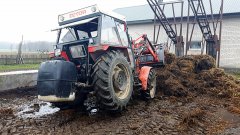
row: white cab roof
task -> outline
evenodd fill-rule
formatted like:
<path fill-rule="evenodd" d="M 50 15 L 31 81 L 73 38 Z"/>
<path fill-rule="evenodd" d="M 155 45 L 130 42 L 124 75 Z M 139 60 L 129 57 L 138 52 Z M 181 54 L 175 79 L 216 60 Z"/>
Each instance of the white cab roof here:
<path fill-rule="evenodd" d="M 114 12 L 105 10 L 96 5 L 91 5 L 93 6 L 87 6 L 89 7 L 82 8 L 78 10 L 73 11 L 63 14 L 59 15 L 58 20 L 60 25 L 60 23 L 62 23 L 70 21 L 70 23 L 71 23 L 75 22 L 73 20 L 75 19 L 82 18 L 86 16 L 92 15 L 98 13 L 100 13 L 105 14 L 117 19 L 124 21 L 126 21 L 126 18 L 123 16 Z"/>

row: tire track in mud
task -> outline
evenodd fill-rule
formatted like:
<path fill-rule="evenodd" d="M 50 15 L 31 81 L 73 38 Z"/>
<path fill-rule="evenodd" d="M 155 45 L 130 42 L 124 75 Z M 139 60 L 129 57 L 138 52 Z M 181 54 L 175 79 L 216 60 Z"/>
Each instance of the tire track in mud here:
<path fill-rule="evenodd" d="M 184 98 L 165 97 L 159 95 L 157 98 L 150 102 L 146 102 L 135 98 L 123 113 L 116 115 L 111 115 L 101 112 L 94 116 L 89 116 L 84 112 L 77 110 L 66 110 L 46 115 L 40 117 L 24 118 L 15 115 L 18 107 L 13 108 L 13 114 L 1 114 L 0 131 L 1 134 L 177 134 L 206 134 L 210 132 L 204 124 L 208 124 L 207 120 L 201 121 L 196 120 L 197 124 L 193 126 L 183 127 L 182 123 L 184 115 L 199 107 L 204 108 L 209 112 L 214 112 L 215 109 L 221 107 L 221 105 L 218 100 L 215 100 L 208 97 L 197 97 L 188 101 Z M 35 95 L 20 97 L 21 104 L 26 104 L 34 106 L 36 104 Z M 14 106 L 15 102 L 11 96 L 17 97 L 18 95 L 5 96 L 8 101 L 4 106 Z M 213 116 L 207 114 L 204 116 L 198 116 L 211 120 L 212 124 L 218 123 L 220 119 L 214 118 L 209 118 Z M 40 106 L 43 103 L 39 102 Z M 217 104 L 220 104 L 218 107 Z"/>

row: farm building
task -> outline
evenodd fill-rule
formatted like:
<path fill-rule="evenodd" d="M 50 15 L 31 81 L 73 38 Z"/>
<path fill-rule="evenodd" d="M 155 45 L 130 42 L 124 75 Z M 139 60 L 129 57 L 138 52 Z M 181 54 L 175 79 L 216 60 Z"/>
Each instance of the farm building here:
<path fill-rule="evenodd" d="M 240 67 L 240 12 L 240 8 L 239 10 L 240 5 L 239 1 L 233 0 L 224 1 L 223 12 L 223 21 L 222 34 L 220 60 L 220 67 L 231 69 L 239 69 Z M 127 21 L 128 25 L 129 33 L 132 37 L 134 39 L 138 37 L 142 34 L 147 34 L 150 40 L 153 40 L 154 26 L 154 14 L 152 10 L 149 5 L 141 5 L 139 6 L 129 7 L 116 9 L 115 12 L 126 16 Z M 183 8 L 183 17 L 182 26 L 184 42 L 186 41 L 187 27 L 188 6 L 188 2 L 185 0 L 182 9 L 181 5 L 176 4 L 174 8 L 175 15 L 176 19 L 176 23 L 181 21 L 181 11 Z M 193 33 L 192 42 L 193 45 L 189 47 L 189 52 L 197 52 L 201 50 L 202 34 L 198 25 L 196 25 Z M 218 13 L 221 6 L 221 0 L 212 0 L 213 9 L 212 10 L 215 21 L 219 17 Z M 173 24 L 173 15 L 172 6 L 171 4 L 165 7 L 164 12 L 169 21 Z M 165 43 L 168 39 L 166 33 L 163 29 L 160 31 L 159 42 Z M 211 9 L 209 4 L 209 0 L 204 0 L 205 8 L 206 12 L 209 16 L 211 20 Z M 190 14 L 190 19 L 194 19 L 193 14 L 191 18 L 192 11 Z M 217 27 L 217 33 L 219 30 L 219 24 Z M 176 28 L 179 30 L 179 23 Z"/>

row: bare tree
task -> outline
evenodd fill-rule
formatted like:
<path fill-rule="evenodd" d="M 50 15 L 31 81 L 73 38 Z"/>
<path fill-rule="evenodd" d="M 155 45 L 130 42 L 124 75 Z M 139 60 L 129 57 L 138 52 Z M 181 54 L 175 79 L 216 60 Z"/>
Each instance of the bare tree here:
<path fill-rule="evenodd" d="M 22 39 L 18 46 L 18 52 L 16 60 L 17 65 L 18 64 L 23 64 L 22 51 L 23 40 L 23 36 L 22 34 Z"/>

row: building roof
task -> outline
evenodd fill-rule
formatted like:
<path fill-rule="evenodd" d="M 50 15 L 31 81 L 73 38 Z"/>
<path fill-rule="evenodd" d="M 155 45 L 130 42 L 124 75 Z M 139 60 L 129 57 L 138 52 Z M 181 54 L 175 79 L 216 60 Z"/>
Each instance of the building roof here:
<path fill-rule="evenodd" d="M 114 12 L 124 15 L 126 18 L 128 23 L 138 23 L 141 21 L 142 23 L 151 21 L 154 19 L 154 14 L 152 10 L 148 4 L 144 5 L 129 7 L 115 9 Z M 224 1 L 223 11 L 224 15 L 235 14 L 240 14 L 240 2 L 237 0 L 228 0 Z M 218 14 L 220 9 L 221 4 L 221 0 L 211 0 L 212 2 L 213 8 L 213 12 L 214 14 Z M 165 13 L 166 17 L 171 18 L 173 18 L 172 4 L 171 6 L 170 4 L 165 6 Z M 174 4 L 175 14 L 176 17 L 181 17 L 181 5 L 179 2 L 178 4 Z M 203 0 L 203 1 L 205 8 L 207 14 L 211 14 L 209 0 Z M 188 4 L 187 0 L 183 0 L 184 2 L 183 12 L 183 16 L 186 17 L 188 13 L 187 8 L 188 10 Z M 191 11 L 191 15 L 193 15 L 192 13 Z"/>

